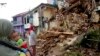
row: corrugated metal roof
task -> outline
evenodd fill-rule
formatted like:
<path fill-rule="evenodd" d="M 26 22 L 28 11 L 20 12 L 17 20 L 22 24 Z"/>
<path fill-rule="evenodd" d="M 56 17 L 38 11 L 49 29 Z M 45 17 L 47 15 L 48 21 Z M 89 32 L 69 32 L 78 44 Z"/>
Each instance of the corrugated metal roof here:
<path fill-rule="evenodd" d="M 28 13 L 28 11 L 26 12 L 20 13 L 12 17 L 14 17 L 23 16 Z"/>

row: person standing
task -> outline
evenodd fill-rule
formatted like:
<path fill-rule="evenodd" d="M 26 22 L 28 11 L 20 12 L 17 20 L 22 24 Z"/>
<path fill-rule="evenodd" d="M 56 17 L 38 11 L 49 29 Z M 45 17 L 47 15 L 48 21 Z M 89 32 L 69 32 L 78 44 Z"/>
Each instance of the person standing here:
<path fill-rule="evenodd" d="M 26 36 L 28 39 L 28 47 L 32 56 L 36 56 L 36 35 L 32 27 L 30 30 L 29 28 L 26 32 Z"/>

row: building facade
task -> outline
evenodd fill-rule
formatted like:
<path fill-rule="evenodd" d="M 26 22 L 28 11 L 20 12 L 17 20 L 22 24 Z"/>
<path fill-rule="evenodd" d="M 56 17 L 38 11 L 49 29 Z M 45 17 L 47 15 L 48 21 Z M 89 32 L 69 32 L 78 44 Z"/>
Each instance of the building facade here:
<path fill-rule="evenodd" d="M 41 31 L 51 29 L 49 28 L 55 26 L 55 25 L 54 21 L 51 21 L 51 19 L 55 17 L 56 16 L 54 16 L 57 10 L 56 6 L 52 4 L 46 4 L 42 3 L 33 9 L 27 12 L 21 13 L 14 16 L 13 17 L 13 22 L 12 20 L 13 24 L 15 30 L 23 35 L 24 35 L 25 31 L 27 31 L 27 29 L 31 29 L 29 28 L 33 27 L 37 35 L 38 34 L 41 32 Z M 55 1 L 52 0 L 54 4 Z"/>
<path fill-rule="evenodd" d="M 49 23 L 46 21 L 53 17 L 55 8 L 53 5 L 49 4 L 40 3 L 42 4 L 39 5 L 35 8 L 28 12 L 24 17 L 25 20 L 23 21 L 25 22 L 24 26 L 28 25 L 27 26 L 26 28 L 25 26 L 25 29 L 29 28 L 31 25 L 31 24 L 35 27 L 35 31 L 38 35 L 43 29 L 47 30 L 49 27 Z M 28 21 L 28 22 L 27 23 L 27 21 Z"/>
<path fill-rule="evenodd" d="M 24 26 L 24 21 L 23 16 L 27 13 L 25 12 L 23 13 L 18 14 L 14 16 L 13 17 L 13 22 L 12 20 L 13 26 L 15 31 L 19 32 L 23 37 L 24 35 L 24 31 L 25 33 Z"/>

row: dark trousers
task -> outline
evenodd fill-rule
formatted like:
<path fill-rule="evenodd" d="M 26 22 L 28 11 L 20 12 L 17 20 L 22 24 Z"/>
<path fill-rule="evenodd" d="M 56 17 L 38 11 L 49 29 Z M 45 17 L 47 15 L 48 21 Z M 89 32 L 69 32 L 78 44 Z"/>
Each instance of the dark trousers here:
<path fill-rule="evenodd" d="M 29 53 L 30 51 L 31 56 L 36 56 L 36 46 L 35 45 L 30 47 L 29 48 Z"/>

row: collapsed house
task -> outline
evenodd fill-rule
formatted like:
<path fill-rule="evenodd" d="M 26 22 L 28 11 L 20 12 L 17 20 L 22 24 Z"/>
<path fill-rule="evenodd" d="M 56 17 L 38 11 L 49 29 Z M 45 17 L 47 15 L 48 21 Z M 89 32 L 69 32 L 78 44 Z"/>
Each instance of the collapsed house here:
<path fill-rule="evenodd" d="M 38 35 L 37 40 L 37 55 L 35 56 L 68 56 L 63 54 L 67 53 L 66 52 L 66 49 L 69 53 L 69 50 L 67 50 L 69 46 L 72 46 L 81 42 L 84 37 L 84 35 L 88 33 L 88 32 L 92 30 L 99 29 L 100 27 L 100 15 L 99 11 L 100 9 L 99 4 L 100 6 L 100 1 L 98 0 L 66 0 L 62 1 L 62 0 L 61 1 L 59 0 L 58 3 L 58 7 L 56 11 L 54 16 L 52 18 L 47 20 L 48 23 L 52 25 L 49 25 L 49 29 L 47 30 L 45 30 Z M 91 56 L 89 52 L 87 55 L 90 56 Z"/>

